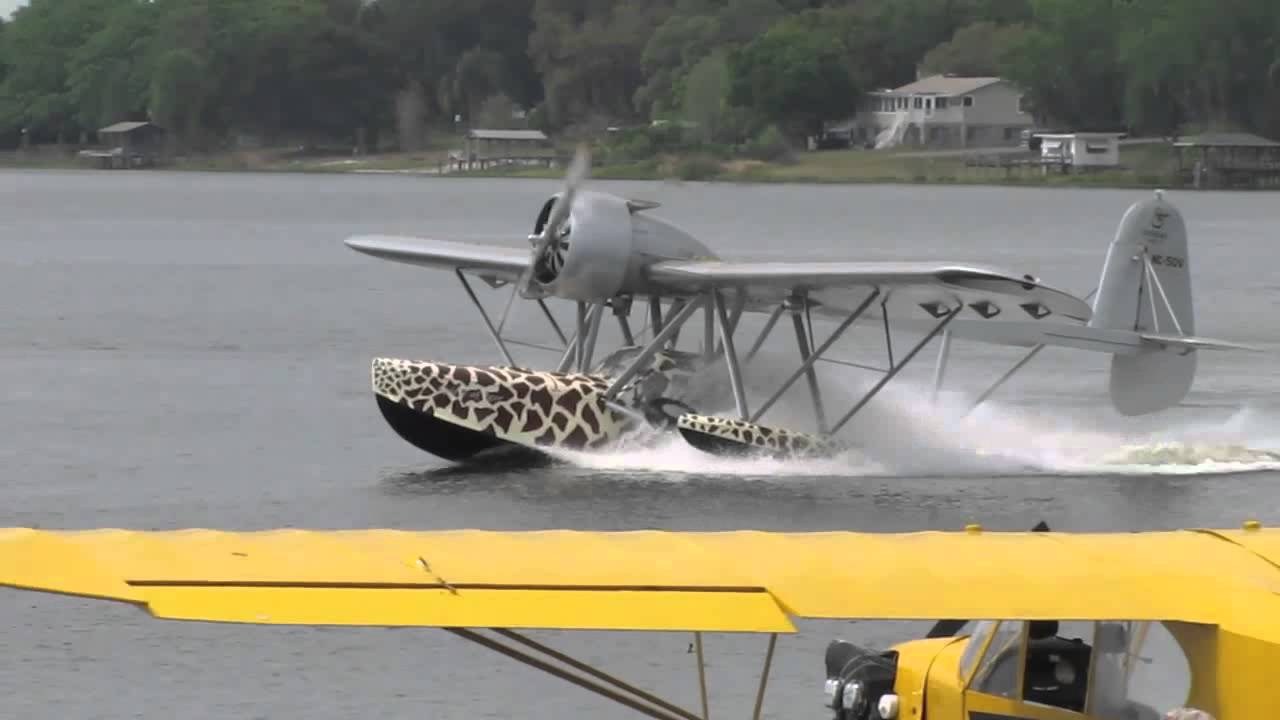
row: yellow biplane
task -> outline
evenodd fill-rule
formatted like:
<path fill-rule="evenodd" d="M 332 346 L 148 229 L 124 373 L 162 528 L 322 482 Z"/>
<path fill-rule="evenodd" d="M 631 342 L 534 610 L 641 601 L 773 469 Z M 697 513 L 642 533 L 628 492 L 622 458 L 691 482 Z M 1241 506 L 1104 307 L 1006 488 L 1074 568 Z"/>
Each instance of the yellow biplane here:
<path fill-rule="evenodd" d="M 743 632 L 769 635 L 754 711 L 758 719 L 778 633 L 795 632 L 794 619 L 975 619 L 938 621 L 931 636 L 875 652 L 836 640 L 827 648 L 827 711 L 840 720 L 1081 720 L 1144 720 L 1163 717 L 1280 718 L 1280 532 L 1249 523 L 1239 530 L 1187 530 L 1139 533 L 987 532 L 973 525 L 962 532 L 862 533 L 482 531 L 264 531 L 260 532 L 0 529 L 0 586 L 129 602 L 160 618 L 228 623 L 438 627 L 608 697 L 658 720 L 703 720 L 708 716 L 705 678 L 701 681 L 703 713 L 692 712 L 565 655 L 520 632 L 527 629 L 692 631 L 702 671 L 702 632 Z"/>

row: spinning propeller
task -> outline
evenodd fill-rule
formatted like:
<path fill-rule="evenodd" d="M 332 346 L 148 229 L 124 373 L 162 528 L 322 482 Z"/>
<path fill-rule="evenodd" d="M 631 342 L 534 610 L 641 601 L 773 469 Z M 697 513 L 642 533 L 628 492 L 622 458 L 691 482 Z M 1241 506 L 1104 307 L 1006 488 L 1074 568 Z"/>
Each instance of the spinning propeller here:
<path fill-rule="evenodd" d="M 556 198 L 541 232 L 528 238 L 533 245 L 530 263 L 518 281 L 518 292 L 523 299 L 538 299 L 546 297 L 551 293 L 543 286 L 554 280 L 563 268 L 569 245 L 568 236 L 571 230 L 570 214 L 573 201 L 579 188 L 587 178 L 590 168 L 590 155 L 586 144 L 578 146 L 565 178 L 565 190 Z"/>

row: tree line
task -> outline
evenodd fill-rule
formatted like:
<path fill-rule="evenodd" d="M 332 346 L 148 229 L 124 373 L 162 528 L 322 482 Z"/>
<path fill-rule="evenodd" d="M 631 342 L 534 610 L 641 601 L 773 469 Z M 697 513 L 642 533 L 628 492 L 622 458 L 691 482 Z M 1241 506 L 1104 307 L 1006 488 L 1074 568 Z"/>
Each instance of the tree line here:
<path fill-rule="evenodd" d="M 237 135 L 252 135 L 266 142 L 357 142 L 413 149 L 423 146 L 428 129 L 448 129 L 459 115 L 465 125 L 530 125 L 552 131 L 587 131 L 660 119 L 679 121 L 710 142 L 745 142 L 767 130 L 797 138 L 851 114 L 861 93 L 911 82 L 918 72 L 1005 76 L 1022 87 L 1039 119 L 1064 126 L 1125 128 L 1134 133 L 1170 134 L 1189 127 L 1215 127 L 1280 135 L 1280 3 L 1275 0 L 634 0 L 31 0 L 0 25 L 0 143 L 12 145 L 24 129 L 33 142 L 72 141 L 106 124 L 126 119 L 151 119 L 191 147 L 214 147 Z"/>

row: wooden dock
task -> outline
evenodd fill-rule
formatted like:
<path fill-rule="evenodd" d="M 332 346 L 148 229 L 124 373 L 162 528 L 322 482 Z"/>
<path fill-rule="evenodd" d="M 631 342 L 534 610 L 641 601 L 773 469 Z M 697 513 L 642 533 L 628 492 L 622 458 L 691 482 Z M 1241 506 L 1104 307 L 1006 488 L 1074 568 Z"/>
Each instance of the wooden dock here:
<path fill-rule="evenodd" d="M 1029 174 L 1070 174 L 1071 164 L 1059 158 L 1044 157 L 1039 154 L 1023 153 L 1014 154 L 1001 153 L 999 154 L 978 154 L 967 156 L 964 163 L 966 168 L 984 169 L 1002 171 L 1006 177 Z"/>
<path fill-rule="evenodd" d="M 1249 133 L 1210 133 L 1173 142 L 1178 160 L 1177 173 L 1179 183 L 1199 189 L 1219 189 L 1234 188 L 1253 189 L 1280 188 L 1280 143 Z"/>
<path fill-rule="evenodd" d="M 464 171 L 483 170 L 512 165 L 521 165 L 551 168 L 555 167 L 563 161 L 560 156 L 552 154 L 477 155 L 469 157 L 460 153 L 451 153 L 446 161 L 442 162 L 440 169 L 441 174 Z"/>

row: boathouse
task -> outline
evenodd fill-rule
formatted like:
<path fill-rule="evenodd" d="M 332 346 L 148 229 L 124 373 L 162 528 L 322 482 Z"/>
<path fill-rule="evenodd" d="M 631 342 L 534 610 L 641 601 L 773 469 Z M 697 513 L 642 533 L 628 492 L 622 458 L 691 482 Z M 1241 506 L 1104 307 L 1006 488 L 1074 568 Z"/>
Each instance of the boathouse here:
<path fill-rule="evenodd" d="M 1198 188 L 1247 188 L 1280 187 L 1280 143 L 1249 133 L 1210 133 L 1176 140 L 1173 145 L 1177 156 L 1177 170 L 1180 180 Z"/>

